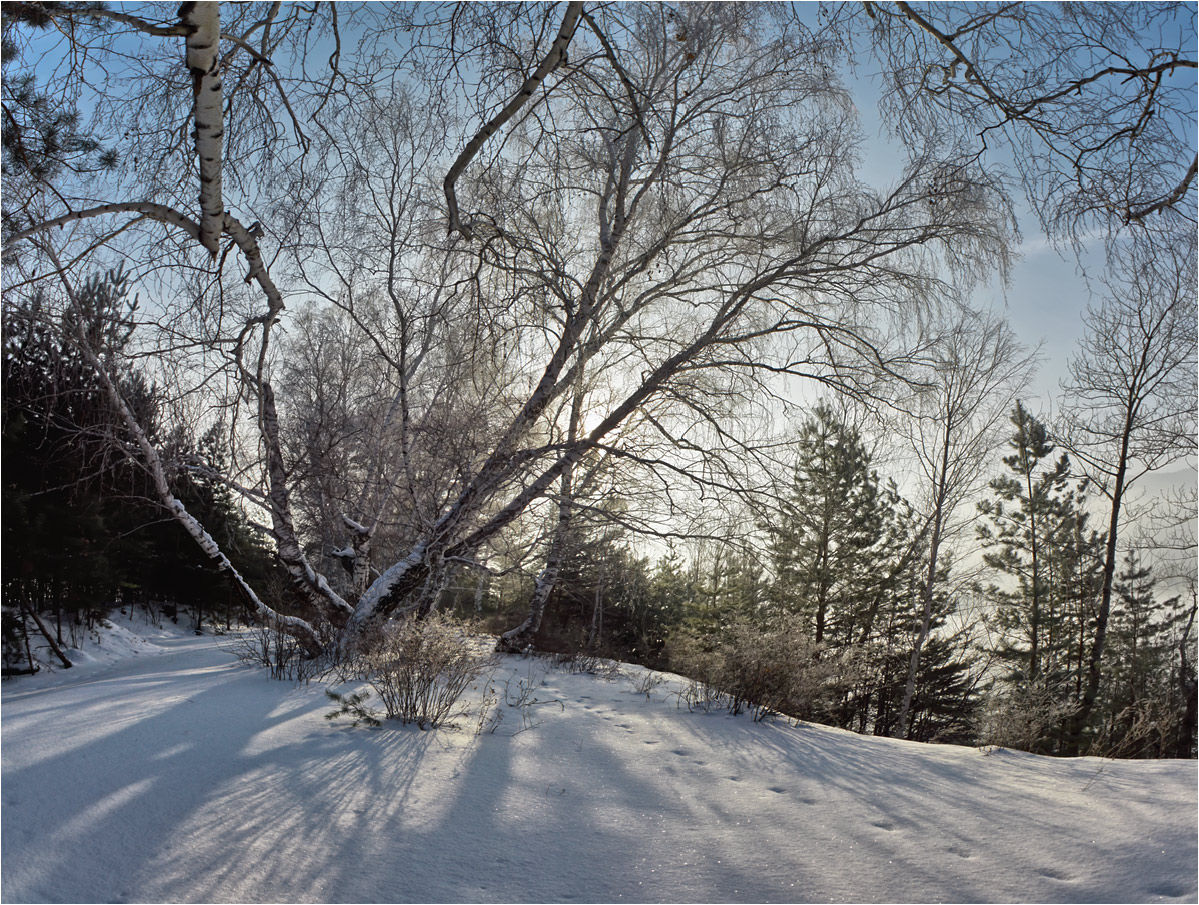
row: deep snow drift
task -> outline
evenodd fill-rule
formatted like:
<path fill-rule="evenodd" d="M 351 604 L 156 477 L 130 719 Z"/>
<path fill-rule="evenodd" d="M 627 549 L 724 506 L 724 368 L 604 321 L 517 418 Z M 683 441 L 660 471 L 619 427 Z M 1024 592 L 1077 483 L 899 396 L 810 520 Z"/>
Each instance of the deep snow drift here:
<path fill-rule="evenodd" d="M 1056 759 L 871 738 L 807 724 L 797 727 L 679 709 L 673 676 L 646 697 L 634 688 L 642 669 L 627 666 L 619 679 L 571 674 L 530 659 L 504 658 L 495 676 L 502 695 L 506 678 L 538 682 L 531 729 L 511 707 L 493 733 L 474 736 L 475 726 L 427 732 L 413 728 L 355 729 L 321 718 L 331 707 L 320 686 L 285 685 L 240 664 L 212 637 L 162 633 L 133 657 L 4 683 L 2 718 L 2 895 L 5 902 L 52 901 L 954 901 L 1123 902 L 1196 900 L 1196 763 Z"/>

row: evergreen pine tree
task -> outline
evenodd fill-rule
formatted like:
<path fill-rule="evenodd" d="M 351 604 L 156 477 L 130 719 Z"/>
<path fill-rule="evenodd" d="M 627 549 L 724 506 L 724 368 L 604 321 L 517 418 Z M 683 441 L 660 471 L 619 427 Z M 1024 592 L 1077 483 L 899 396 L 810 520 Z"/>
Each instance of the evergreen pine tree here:
<path fill-rule="evenodd" d="M 774 524 L 768 526 L 775 579 L 772 588 L 773 605 L 781 611 L 800 614 L 809 625 L 814 642 L 846 648 L 857 641 L 876 611 L 871 605 L 895 543 L 895 509 L 899 500 L 893 489 L 883 488 L 859 433 L 841 421 L 828 405 L 819 405 L 801 429 L 797 445 L 797 457 L 791 494 L 783 505 Z"/>
<path fill-rule="evenodd" d="M 1051 609 L 1049 601 L 1050 575 L 1048 559 L 1071 471 L 1068 456 L 1063 454 L 1055 460 L 1050 458 L 1055 448 L 1044 425 L 1018 403 L 1010 419 L 1015 429 L 1009 442 L 1014 452 L 1002 460 L 1008 471 L 989 483 L 996 497 L 980 502 L 979 509 L 989 522 L 979 526 L 979 536 L 988 551 L 983 558 L 988 566 L 1009 577 L 1015 588 L 992 588 L 997 604 L 996 623 L 1006 638 L 999 656 L 1013 663 L 1026 681 L 1035 682 L 1054 653 L 1046 651 L 1047 623 Z"/>
<path fill-rule="evenodd" d="M 1108 647 L 1100 695 L 1087 728 L 1098 740 L 1097 753 L 1127 757 L 1173 757 L 1179 728 L 1186 718 L 1186 703 L 1179 700 L 1175 659 L 1177 642 L 1189 614 L 1183 610 L 1178 597 L 1159 600 L 1152 568 L 1145 564 L 1137 551 L 1129 551 L 1117 576 L 1107 636 Z"/>

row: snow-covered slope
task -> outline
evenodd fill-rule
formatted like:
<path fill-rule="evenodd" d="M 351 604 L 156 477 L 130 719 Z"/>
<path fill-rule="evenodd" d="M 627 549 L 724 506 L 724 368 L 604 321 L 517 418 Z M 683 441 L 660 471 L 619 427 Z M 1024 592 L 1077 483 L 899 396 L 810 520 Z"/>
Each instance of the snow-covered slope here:
<path fill-rule="evenodd" d="M 156 642 L 194 635 L 193 629 L 166 619 L 151 622 L 143 610 L 113 610 L 110 618 L 101 620 L 93 627 L 72 626 L 65 630 L 63 648 L 73 666 L 68 670 L 63 668 L 45 640 L 30 627 L 30 647 L 39 670 L 36 675 L 22 680 L 21 688 L 40 687 L 77 682 L 97 671 L 132 657 L 158 654 L 163 650 Z"/>
<path fill-rule="evenodd" d="M 1196 901 L 1196 763 L 1071 760 L 861 737 L 820 726 L 772 724 L 679 709 L 673 678 L 646 696 L 635 689 L 636 667 L 614 680 L 547 669 L 520 658 L 504 659 L 496 678 L 538 682 L 533 727 L 525 731 L 518 711 L 510 708 L 494 733 L 474 736 L 474 726 L 429 732 L 405 726 L 374 731 L 327 722 L 324 690 L 280 683 L 239 664 L 210 637 L 155 638 L 162 654 L 136 657 L 48 685 L 38 676 L 4 683 L 2 719 L 2 896 L 5 902 L 52 901 L 686 901 L 1009 901 L 1066 902 Z"/>

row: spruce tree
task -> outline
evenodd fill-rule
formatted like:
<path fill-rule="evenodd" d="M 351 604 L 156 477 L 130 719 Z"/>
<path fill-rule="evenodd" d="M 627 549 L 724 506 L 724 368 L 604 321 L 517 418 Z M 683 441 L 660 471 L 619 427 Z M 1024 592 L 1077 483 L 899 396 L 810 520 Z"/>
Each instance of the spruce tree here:
<path fill-rule="evenodd" d="M 1008 470 L 989 483 L 995 497 L 979 503 L 979 511 L 988 520 L 977 529 L 981 540 L 988 551 L 983 558 L 988 566 L 1007 576 L 1015 588 L 991 589 L 997 600 L 996 622 L 1006 638 L 1000 656 L 1020 664 L 1019 671 L 1027 682 L 1036 682 L 1052 652 L 1046 653 L 1047 617 L 1051 609 L 1048 597 L 1050 582 L 1048 561 L 1051 541 L 1061 511 L 1070 475 L 1069 457 L 1064 454 L 1052 460 L 1055 449 L 1045 425 L 1018 403 L 1011 417 L 1014 428 L 1009 444 L 1013 452 L 1001 460 Z"/>
<path fill-rule="evenodd" d="M 1116 579 L 1108 632 L 1108 648 L 1100 693 L 1087 730 L 1098 739 L 1096 754 L 1129 757 L 1174 757 L 1179 728 L 1187 718 L 1187 703 L 1179 698 L 1177 683 L 1177 646 L 1188 617 L 1177 596 L 1163 600 L 1159 598 L 1152 569 L 1135 550 L 1127 553 Z"/>
<path fill-rule="evenodd" d="M 870 607 L 895 544 L 894 521 L 898 498 L 893 489 L 883 487 L 877 473 L 871 469 L 871 458 L 858 432 L 840 420 L 830 407 L 820 404 L 800 430 L 792 488 L 774 523 L 768 527 L 775 578 L 772 590 L 773 605 L 781 611 L 800 614 L 808 624 L 814 642 L 845 648 L 856 642 L 878 609 Z"/>

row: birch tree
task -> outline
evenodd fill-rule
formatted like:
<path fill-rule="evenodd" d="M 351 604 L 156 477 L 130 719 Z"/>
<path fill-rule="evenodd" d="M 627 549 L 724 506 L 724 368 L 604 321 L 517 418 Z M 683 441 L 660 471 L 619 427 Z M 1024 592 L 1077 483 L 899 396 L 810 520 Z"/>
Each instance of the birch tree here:
<path fill-rule="evenodd" d="M 1085 319 L 1087 330 L 1070 365 L 1070 378 L 1063 388 L 1068 402 L 1064 414 L 1063 442 L 1110 504 L 1103 564 L 1103 581 L 1087 663 L 1087 679 L 1082 699 L 1071 720 L 1069 746 L 1077 753 L 1098 694 L 1123 522 L 1129 489 L 1144 476 L 1195 455 L 1196 407 L 1196 265 L 1193 240 L 1180 248 L 1124 248 L 1115 261 L 1107 279 L 1107 294 L 1099 305 L 1088 309 Z"/>
<path fill-rule="evenodd" d="M 873 2 L 847 9 L 855 26 L 868 36 L 889 88 L 883 108 L 909 146 L 924 147 L 929 141 L 968 142 L 981 155 L 1000 145 L 1012 151 L 1012 165 L 1043 225 L 1051 235 L 1080 238 L 1090 229 L 1115 233 L 1159 219 L 1194 225 L 1197 157 L 1193 124 L 1196 114 L 1196 10 L 1185 4 L 1027 4 L 941 3 L 933 5 Z"/>
<path fill-rule="evenodd" d="M 909 718 L 922 651 L 931 627 L 941 545 L 953 535 L 957 510 L 980 485 L 986 459 L 995 446 L 1005 410 L 1030 377 L 1032 359 L 1020 347 L 1005 321 L 963 309 L 931 353 L 929 385 L 916 396 L 916 410 L 902 424 L 919 470 L 928 533 L 926 571 L 920 593 L 920 627 L 913 646 L 895 732 L 900 738 L 909 732 Z"/>
<path fill-rule="evenodd" d="M 1011 224 L 972 161 L 950 153 L 917 156 L 894 186 L 875 191 L 853 175 L 856 120 L 831 70 L 833 46 L 766 7 L 735 5 L 486 8 L 416 23 L 419 39 L 397 49 L 385 27 L 413 19 L 370 7 L 352 59 L 338 8 L 224 7 L 197 2 L 168 20 L 63 4 L 49 13 L 78 45 L 117 65 L 112 28 L 145 48 L 135 80 L 156 102 L 134 106 L 111 79 L 98 107 L 129 132 L 128 149 L 165 154 L 127 162 L 112 181 L 62 181 L 29 194 L 6 222 L 17 291 L 47 277 L 64 280 L 118 251 L 134 262 L 162 306 L 158 352 L 185 363 L 198 394 L 224 382 L 237 415 L 248 498 L 264 512 L 278 555 L 303 599 L 348 650 L 367 625 L 413 609 L 448 563 L 469 562 L 543 502 L 592 451 L 606 449 L 624 423 L 668 399 L 694 406 L 697 388 L 735 374 L 762 385 L 784 375 L 849 386 L 862 375 L 886 372 L 897 354 L 887 322 L 911 319 L 1005 259 Z M 387 363 L 393 425 L 407 438 L 369 468 L 395 478 L 373 483 L 387 497 L 413 476 L 414 424 L 434 424 L 456 398 L 489 404 L 454 473 L 438 475 L 408 538 L 345 597 L 312 561 L 297 512 L 294 461 L 277 337 L 290 302 L 334 299 Z M 400 121 L 407 93 L 425 118 L 392 138 L 384 193 L 353 160 L 355 137 L 336 124 L 362 99 L 395 85 L 394 102 L 367 107 L 384 126 Z M 561 429 L 569 395 L 583 373 L 607 375 L 607 391 L 573 435 Z M 345 222 L 382 224 L 365 252 L 320 232 L 348 212 Z M 256 610 L 313 649 L 326 633 L 310 621 L 273 612 L 258 599 Z M 163 501 L 205 550 L 212 539 L 158 480 Z M 365 555 L 376 522 L 343 511 L 342 524 Z M 143 430 L 136 451 L 154 475 L 166 466 Z M 447 92 L 471 90 L 462 72 L 474 69 L 480 92 L 464 104 Z M 309 26 L 333 35 L 332 47 L 308 45 Z M 358 303 L 373 298 L 385 316 L 373 323 Z M 380 512 L 379 498 L 366 495 L 363 512 Z M 327 130 L 319 156 L 309 132 Z M 263 109 L 265 93 L 280 101 L 274 112 Z M 457 362 L 442 381 L 437 364 Z"/>

